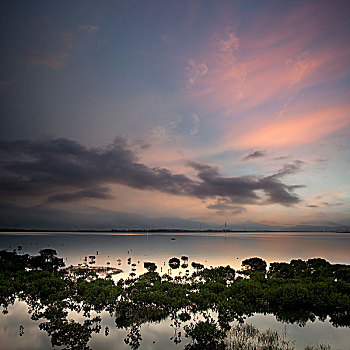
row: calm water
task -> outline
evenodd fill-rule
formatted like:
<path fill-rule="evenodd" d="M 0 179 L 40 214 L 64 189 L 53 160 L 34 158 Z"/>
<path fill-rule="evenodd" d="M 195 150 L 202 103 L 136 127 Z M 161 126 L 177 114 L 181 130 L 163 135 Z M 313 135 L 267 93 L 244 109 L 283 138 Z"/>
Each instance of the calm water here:
<path fill-rule="evenodd" d="M 0 249 L 12 250 L 21 245 L 24 253 L 37 254 L 40 249 L 49 247 L 57 250 L 58 255 L 64 258 L 66 265 L 82 263 L 85 256 L 95 255 L 97 267 L 110 261 L 110 266 L 121 268 L 124 272 L 113 279 L 126 278 L 131 270 L 131 265 L 127 264 L 127 259 L 131 257 L 131 263 L 136 263 L 136 274 L 144 273 L 143 263 L 147 261 L 156 262 L 159 273 L 168 273 L 167 261 L 172 257 L 180 258 L 183 254 L 189 257 L 189 270 L 192 261 L 199 262 L 207 266 L 229 265 L 239 270 L 242 260 L 255 256 L 261 257 L 269 263 L 276 261 L 289 261 L 296 258 L 307 259 L 313 257 L 322 257 L 333 263 L 343 263 L 350 264 L 350 234 L 330 233 L 239 233 L 183 234 L 179 235 L 165 234 L 71 234 L 67 233 L 13 234 L 0 234 Z M 38 329 L 38 324 L 31 320 L 24 303 L 17 302 L 9 310 L 9 315 L 0 315 L 0 349 L 50 349 L 50 340 L 46 333 Z M 326 341 L 333 344 L 334 349 L 350 349 L 350 328 L 335 328 L 328 322 L 310 322 L 304 327 L 277 322 L 274 316 L 255 315 L 247 320 L 262 330 L 269 328 L 280 330 L 286 325 L 289 338 L 295 340 L 297 349 L 301 349 L 305 346 Z M 159 324 L 142 325 L 141 332 L 143 340 L 140 349 L 182 349 L 187 340 L 183 337 L 182 343 L 176 345 L 168 340 L 175 334 L 169 319 Z M 101 327 L 109 326 L 111 333 L 106 337 L 103 331 L 93 337 L 89 344 L 94 349 L 130 349 L 123 342 L 126 331 L 116 329 L 113 318 L 105 313 Z M 19 325 L 24 325 L 24 335 L 19 337 Z M 185 273 L 184 269 L 177 269 L 176 273 Z M 81 315 L 71 315 L 75 319 L 79 319 Z M 122 259 L 119 266 L 117 259 Z"/>

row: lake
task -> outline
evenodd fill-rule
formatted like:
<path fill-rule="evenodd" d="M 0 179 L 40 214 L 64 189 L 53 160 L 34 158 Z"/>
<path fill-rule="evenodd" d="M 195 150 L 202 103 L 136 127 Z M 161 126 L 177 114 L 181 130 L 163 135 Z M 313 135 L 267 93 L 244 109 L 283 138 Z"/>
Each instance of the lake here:
<path fill-rule="evenodd" d="M 242 260 L 257 256 L 269 263 L 276 261 L 285 262 L 299 258 L 304 260 L 315 257 L 321 257 L 332 263 L 350 264 L 350 233 L 328 233 L 320 232 L 312 233 L 290 232 L 258 233 L 206 233 L 202 232 L 186 234 L 158 233 L 143 234 L 121 233 L 44 233 L 5 233 L 0 235 L 0 249 L 12 250 L 22 246 L 22 253 L 37 254 L 40 249 L 51 248 L 56 250 L 59 257 L 63 257 L 66 265 L 76 265 L 82 263 L 87 256 L 96 255 L 96 266 L 106 266 L 108 261 L 111 267 L 121 268 L 123 273 L 113 276 L 115 280 L 128 277 L 133 267 L 136 274 L 144 273 L 143 262 L 148 261 L 157 263 L 159 273 L 185 274 L 187 269 L 191 271 L 191 262 L 195 261 L 207 266 L 229 265 L 236 269 L 240 269 Z M 246 320 L 255 325 L 261 330 L 268 329 L 282 330 L 286 327 L 289 339 L 295 340 L 296 349 L 302 349 L 307 345 L 314 345 L 321 342 L 330 342 L 335 349 L 350 349 L 350 328 L 334 328 L 328 321 L 307 322 L 306 327 L 278 322 L 273 315 L 256 314 Z M 29 342 L 32 349 L 46 349 L 51 347 L 49 338 L 45 332 L 39 330 L 37 322 L 31 320 L 25 303 L 17 301 L 14 305 L 9 307 L 9 314 L 1 315 L 0 332 L 0 349 L 28 349 Z M 178 346 L 169 340 L 174 334 L 174 329 L 170 326 L 171 321 L 167 319 L 159 324 L 144 324 L 141 328 L 142 340 L 140 349 L 182 349 L 189 339 L 182 337 L 182 341 Z M 111 331 L 107 337 L 103 331 L 93 337 L 89 344 L 92 349 L 130 349 L 123 340 L 127 332 L 123 330 L 116 330 L 113 318 L 105 312 L 102 321 L 102 331 L 107 325 Z M 189 257 L 189 267 L 185 269 L 169 270 L 167 261 L 173 257 L 179 258 L 184 255 Z M 71 314 L 72 318 L 78 320 L 83 317 L 78 314 Z M 20 324 L 24 327 L 23 335 L 19 336 Z M 131 258 L 129 265 L 127 258 Z"/>

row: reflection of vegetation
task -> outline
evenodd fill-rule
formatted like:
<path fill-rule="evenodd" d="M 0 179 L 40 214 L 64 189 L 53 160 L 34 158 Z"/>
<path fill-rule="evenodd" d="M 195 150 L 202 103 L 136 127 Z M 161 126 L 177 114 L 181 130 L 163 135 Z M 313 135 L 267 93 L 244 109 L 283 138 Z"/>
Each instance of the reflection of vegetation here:
<path fill-rule="evenodd" d="M 101 331 L 100 317 L 90 317 L 92 311 L 100 312 L 106 311 L 115 317 L 116 327 L 128 329 L 128 334 L 124 341 L 136 350 L 140 345 L 141 339 L 140 326 L 146 322 L 159 322 L 170 316 L 174 333 L 172 340 L 176 343 L 181 342 L 181 332 L 176 331 L 180 328 L 182 322 L 186 322 L 185 335 L 193 340 L 186 349 L 218 349 L 222 348 L 237 349 L 225 343 L 228 334 L 248 332 L 248 328 L 230 330 L 234 320 L 243 321 L 246 316 L 257 312 L 275 314 L 279 320 L 304 325 L 309 320 L 330 318 L 330 322 L 335 326 L 350 326 L 350 266 L 330 263 L 323 259 L 293 260 L 289 263 L 272 263 L 266 272 L 266 262 L 258 258 L 247 259 L 242 264 L 243 270 L 237 272 L 229 266 L 212 268 L 205 268 L 200 264 L 195 263 L 196 271 L 191 275 L 172 277 L 168 275 L 161 276 L 155 272 L 155 263 L 148 263 L 144 265 L 150 271 L 140 276 L 121 280 L 116 283 L 108 276 L 101 278 L 94 271 L 81 269 L 71 270 L 63 269 L 63 260 L 57 257 L 55 250 L 45 249 L 38 256 L 18 255 L 14 252 L 0 251 L 0 302 L 6 314 L 8 304 L 13 304 L 17 297 L 28 304 L 33 319 L 40 322 L 39 327 L 51 335 L 52 346 L 61 346 L 65 349 L 88 349 L 87 343 L 93 334 Z M 85 319 L 82 323 L 67 319 L 70 310 L 83 313 Z M 252 336 L 279 339 L 275 333 L 267 333 L 250 330 Z M 217 321 L 207 315 L 207 311 L 217 311 Z M 180 260 L 173 257 L 173 263 L 180 265 Z M 205 318 L 200 321 L 195 318 L 200 314 Z M 280 347 L 268 349 L 289 349 Z M 109 335 L 109 328 L 104 334 Z M 315 349 L 328 349 L 319 347 Z"/>
<path fill-rule="evenodd" d="M 174 269 L 178 269 L 180 266 L 180 261 L 179 259 L 174 257 L 174 258 L 169 259 L 169 263 L 168 261 L 169 267 L 170 267 Z"/>
<path fill-rule="evenodd" d="M 99 332 L 101 328 L 100 323 L 101 319 L 100 317 L 96 317 L 90 320 L 86 320 L 82 323 L 79 323 L 72 320 L 67 321 L 66 316 L 62 313 L 62 309 L 57 309 L 56 306 L 48 309 L 40 316 L 47 319 L 49 321 L 40 324 L 39 328 L 46 331 L 51 338 L 52 346 L 64 346 L 64 349 L 89 349 L 87 344 L 90 339 L 93 332 Z"/>
<path fill-rule="evenodd" d="M 181 263 L 181 268 L 185 269 L 188 268 L 188 257 L 186 256 L 181 256 L 182 264 Z"/>
<path fill-rule="evenodd" d="M 157 268 L 156 264 L 152 262 L 144 262 L 144 269 L 145 267 L 148 271 L 149 272 L 155 272 Z"/>
<path fill-rule="evenodd" d="M 193 262 L 191 263 L 193 264 L 191 264 L 193 268 L 197 269 L 198 270 L 202 270 L 204 267 L 205 266 L 199 263 Z"/>
<path fill-rule="evenodd" d="M 224 338 L 225 340 L 225 331 L 219 328 L 215 320 L 209 317 L 204 321 L 198 321 L 197 323 L 184 326 L 186 337 L 190 337 L 193 341 L 184 348 L 187 350 L 192 350 L 199 349 L 197 350 L 206 349 L 225 349 Z"/>

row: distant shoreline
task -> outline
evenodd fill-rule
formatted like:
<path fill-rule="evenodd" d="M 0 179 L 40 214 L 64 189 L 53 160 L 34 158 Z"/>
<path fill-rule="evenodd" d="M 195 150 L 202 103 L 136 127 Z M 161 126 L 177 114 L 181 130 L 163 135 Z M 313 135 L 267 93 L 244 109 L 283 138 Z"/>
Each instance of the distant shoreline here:
<path fill-rule="evenodd" d="M 233 230 L 225 229 L 227 230 L 213 229 L 202 230 L 180 229 L 121 229 L 99 230 L 93 230 L 89 229 L 83 230 L 76 230 L 34 229 L 16 229 L 4 228 L 0 229 L 0 233 L 4 232 L 5 233 L 17 232 L 32 233 L 38 232 L 40 233 L 47 232 L 54 233 L 52 232 L 63 233 L 275 233 L 284 232 L 289 233 L 293 232 L 308 233 L 322 232 L 327 233 L 350 233 L 350 231 L 324 230 L 259 230 Z"/>

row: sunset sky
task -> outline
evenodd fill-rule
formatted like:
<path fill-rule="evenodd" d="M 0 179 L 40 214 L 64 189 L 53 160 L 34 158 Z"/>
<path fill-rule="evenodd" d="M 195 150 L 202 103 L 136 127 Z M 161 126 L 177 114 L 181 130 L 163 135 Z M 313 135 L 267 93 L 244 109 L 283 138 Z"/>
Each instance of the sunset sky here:
<path fill-rule="evenodd" d="M 194 227 L 198 224 L 221 225 L 226 221 L 229 225 L 254 222 L 270 225 L 350 225 L 350 1 L 325 1 L 218 1 L 1 1 L 0 97 L 1 101 L 0 147 L 0 227 L 39 227 L 42 222 L 52 221 L 53 226 L 74 222 L 77 228 L 88 222 L 91 227 L 103 223 L 111 227 L 153 226 Z"/>

